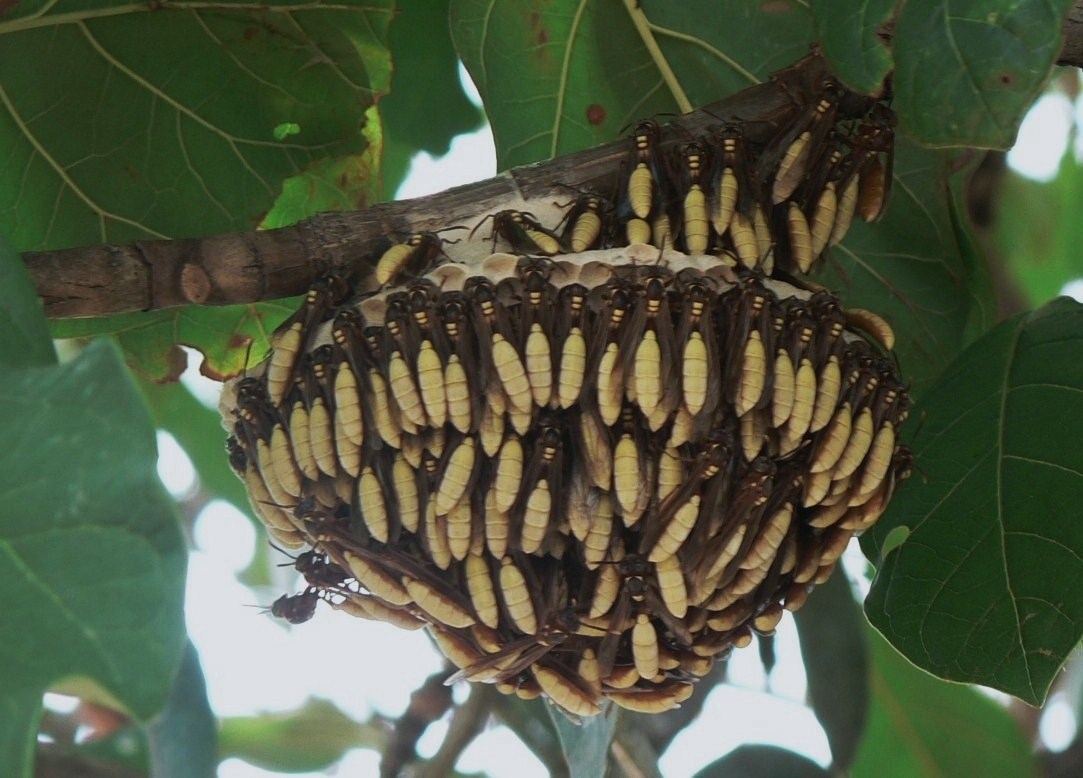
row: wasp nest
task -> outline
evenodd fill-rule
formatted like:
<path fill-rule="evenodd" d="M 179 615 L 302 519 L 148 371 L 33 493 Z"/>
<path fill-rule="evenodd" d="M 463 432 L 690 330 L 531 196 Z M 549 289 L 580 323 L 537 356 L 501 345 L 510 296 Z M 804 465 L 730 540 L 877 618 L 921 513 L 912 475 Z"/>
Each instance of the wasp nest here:
<path fill-rule="evenodd" d="M 543 694 L 572 716 L 594 715 L 604 697 L 636 711 L 663 711 L 681 703 L 717 657 L 775 629 L 784 611 L 800 608 L 813 585 L 828 579 L 849 539 L 877 520 L 908 467 L 908 451 L 896 441 L 909 401 L 889 357 L 890 329 L 870 312 L 843 310 L 836 296 L 768 276 L 772 267 L 804 269 L 843 233 L 862 202 L 861 185 L 889 125 L 878 103 L 846 133 L 836 119 L 838 89 L 831 86 L 754 156 L 733 127 L 702 141 L 684 142 L 667 163 L 653 122 L 637 127 L 615 210 L 591 194 L 571 206 L 561 236 L 519 210 L 494 215 L 494 234 L 518 251 L 465 262 L 445 259 L 440 239 L 426 233 L 383 251 L 374 269 L 376 291 L 358 295 L 333 277 L 318 285 L 274 337 L 270 358 L 223 395 L 232 462 L 273 538 L 284 547 L 310 549 L 297 558 L 309 589 L 275 603 L 275 612 L 297 622 L 309 616 L 321 598 L 356 616 L 427 630 L 461 676 L 526 698 Z M 395 286 L 395 276 L 409 263 L 420 263 L 421 275 Z M 864 215 L 874 217 L 883 203 L 879 204 L 868 194 Z M 643 246 L 649 239 L 684 251 Z M 888 342 L 871 342 L 855 324 Z"/>

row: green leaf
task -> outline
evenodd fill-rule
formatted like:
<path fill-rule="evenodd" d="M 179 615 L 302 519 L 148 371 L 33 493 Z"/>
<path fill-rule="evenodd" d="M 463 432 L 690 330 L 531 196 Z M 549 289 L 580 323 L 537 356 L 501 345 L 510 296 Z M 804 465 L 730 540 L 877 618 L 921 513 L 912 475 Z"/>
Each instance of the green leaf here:
<path fill-rule="evenodd" d="M 238 757 L 258 767 L 281 772 L 308 772 L 325 770 L 340 759 L 346 751 L 356 748 L 382 749 L 387 737 L 384 726 L 375 722 L 359 723 L 351 719 L 332 703 L 325 700 L 312 699 L 295 711 L 247 717 L 229 717 L 221 720 L 219 735 L 219 758 Z"/>
<path fill-rule="evenodd" d="M 33 766 L 36 738 L 42 711 L 42 693 L 38 690 L 29 688 L 16 691 L 0 692 L 0 755 L 11 778 L 30 778 L 33 774 Z"/>
<path fill-rule="evenodd" d="M 261 229 L 269 229 L 293 224 L 320 212 L 329 211 L 349 211 L 362 209 L 379 200 L 381 160 L 383 149 L 383 132 L 378 111 L 373 107 L 366 112 L 365 123 L 362 133 L 367 142 L 365 150 L 359 154 L 317 160 L 302 173 L 283 182 L 282 193 L 260 225 Z"/>
<path fill-rule="evenodd" d="M 223 429 L 220 413 L 207 407 L 181 382 L 162 385 L 140 380 L 140 387 L 149 404 L 155 426 L 172 434 L 191 459 L 199 478 L 202 488 L 212 495 L 228 501 L 242 512 L 251 512 L 244 484 L 229 467 L 225 453 L 225 441 L 228 433 Z"/>
<path fill-rule="evenodd" d="M 886 41 L 879 35 L 884 26 L 893 18 L 898 0 L 851 0 L 847 2 L 836 0 L 811 0 L 810 5 L 820 45 L 835 74 L 852 90 L 867 94 L 878 94 L 892 66 L 892 56 Z"/>
<path fill-rule="evenodd" d="M 940 0 L 910 0 L 902 5 L 894 35 L 896 109 L 900 116 L 900 126 L 920 142 L 932 146 L 972 146 L 1004 149 L 1012 145 L 1023 115 L 1040 90 L 1062 45 L 1061 19 L 1073 5 L 1072 0 L 1021 3 L 1016 0 L 988 0 L 945 3 Z"/>
<path fill-rule="evenodd" d="M 912 662 L 944 678 L 993 686 L 1035 705 L 1041 704 L 1061 664 L 1083 637 L 1083 525 L 1076 519 L 1083 495 L 1083 365 L 1077 356 L 1083 348 L 1083 307 L 1064 297 L 1032 313 L 1008 319 L 974 344 L 927 394 L 924 423 L 912 444 L 923 474 L 901 489 L 886 516 L 866 536 L 866 552 L 879 548 L 895 527 L 907 527 L 910 535 L 882 561 L 865 607 L 872 622 Z"/>
<path fill-rule="evenodd" d="M 21 260 L 4 239 L 0 237 L 0 364 L 9 367 L 44 367 L 55 363 L 56 359 L 42 305 Z"/>
<path fill-rule="evenodd" d="M 186 359 L 178 344 L 186 345 L 201 350 L 206 358 L 201 370 L 206 376 L 220 380 L 241 373 L 245 367 L 245 360 L 258 361 L 270 350 L 269 334 L 296 309 L 300 298 L 287 298 L 279 301 L 239 306 L 207 307 L 192 306 L 158 311 L 121 314 L 115 316 L 52 320 L 51 326 L 52 335 L 57 338 L 82 338 L 105 334 L 115 334 L 132 369 L 147 379 L 160 382 L 176 380 L 186 367 Z"/>
<path fill-rule="evenodd" d="M 730 3 L 723 14 L 716 3 L 705 0 L 678 3 L 655 0 L 597 3 L 553 2 L 542 7 L 528 0 L 451 0 L 452 38 L 481 94 L 492 125 L 500 169 L 546 159 L 612 140 L 629 124 L 647 116 L 676 112 L 682 96 L 693 106 L 706 104 L 764 79 L 769 72 L 792 63 L 806 52 L 812 33 L 807 13 L 798 4 L 764 4 L 747 0 Z M 668 85 L 662 73 L 668 68 L 675 77 Z M 658 47 L 652 56 L 643 39 Z M 633 15 L 642 23 L 637 30 Z"/>
<path fill-rule="evenodd" d="M 152 770 L 152 775 L 173 778 L 213 778 L 217 773 L 217 723 L 207 697 L 205 680 L 194 646 L 189 642 L 186 646 L 180 668 L 163 712 L 148 728 Z"/>
<path fill-rule="evenodd" d="M 0 178 L 0 224 L 20 250 L 212 234 L 255 227 L 279 194 L 282 181 L 321 159 L 359 153 L 364 143 L 359 132 L 365 111 L 386 88 L 390 69 L 382 42 L 391 13 L 388 0 L 345 1 L 331 8 L 318 2 L 250 4 L 226 0 L 208 7 L 121 3 L 54 3 L 41 0 L 7 5 L 0 24 L 0 144 L 5 150 L 5 175 Z M 287 122 L 300 130 L 279 140 L 274 131 Z"/>
<path fill-rule="evenodd" d="M 571 721 L 551 704 L 545 705 L 560 740 L 563 752 L 569 768 L 571 778 L 594 778 L 605 774 L 609 747 L 614 736 L 619 710 L 616 705 L 607 705 L 601 714 L 584 719 L 578 724 Z"/>
<path fill-rule="evenodd" d="M 399 0 L 396 5 L 396 15 L 389 32 L 389 44 L 394 65 L 390 94 L 381 99 L 379 106 L 384 121 L 386 141 L 381 169 L 384 198 L 389 200 L 400 184 L 414 155 L 423 150 L 437 157 L 446 154 L 454 136 L 477 129 L 483 121 L 483 115 L 464 92 L 459 75 L 459 61 L 452 44 L 449 25 L 449 0 Z"/>
<path fill-rule="evenodd" d="M 962 350 L 973 318 L 984 321 L 995 308 L 985 263 L 975 264 L 965 232 L 969 229 L 954 212 L 953 189 L 962 185 L 971 167 L 950 154 L 924 149 L 902 139 L 897 144 L 893 185 L 885 217 L 879 222 L 868 225 L 857 218 L 848 236 L 832 253 L 815 279 L 840 295 L 846 306 L 870 309 L 885 318 L 897 334 L 896 352 L 904 375 L 911 383 L 911 395 L 919 396 Z"/>
<path fill-rule="evenodd" d="M 259 538 L 265 538 L 264 524 L 256 518 L 243 483 L 230 468 L 225 453 L 225 442 L 228 432 L 222 428 L 220 413 L 207 407 L 180 382 L 161 384 L 141 379 L 139 383 L 153 415 L 155 426 L 168 432 L 175 438 L 192 461 L 202 488 L 214 496 L 230 502 L 251 521 Z M 269 561 L 270 546 L 262 540 L 255 545 L 253 558 L 241 577 L 248 586 L 271 586 L 269 571 L 273 568 Z"/>
<path fill-rule="evenodd" d="M 41 695 L 64 678 L 83 686 L 86 678 L 115 705 L 145 720 L 163 706 L 180 659 L 184 634 L 182 609 L 186 552 L 170 500 L 156 477 L 153 429 L 141 400 L 113 345 L 104 341 L 91 346 L 75 361 L 56 367 L 9 371 L 0 390 L 6 421 L 0 428 L 0 451 L 8 453 L 0 464 L 0 585 L 8 603 L 0 612 L 0 633 L 5 634 L 5 672 L 0 675 L 0 703 L 22 727 L 39 715 Z M 26 744 L 4 736 L 0 765 L 20 764 Z"/>
<path fill-rule="evenodd" d="M 883 776 L 922 776 L 926 778 L 952 778 L 956 776 L 981 776 L 985 778 L 1016 778 L 1035 774 L 1034 762 L 1027 742 L 1013 719 L 1003 707 L 973 689 L 940 681 L 917 669 L 900 656 L 881 637 L 869 630 L 872 660 L 872 702 L 866 735 L 851 773 L 852 778 L 879 778 Z"/>
<path fill-rule="evenodd" d="M 738 747 L 725 756 L 708 765 L 695 774 L 695 778 L 827 778 L 830 774 L 817 764 L 808 758 L 788 750 L 771 745 L 751 744 Z"/>
<path fill-rule="evenodd" d="M 1052 181 L 1042 182 L 1029 180 L 1011 170 L 1005 172 L 999 196 L 995 229 L 999 252 L 1021 290 L 1031 305 L 1037 306 L 1059 295 L 1065 283 L 1083 277 L 1083 261 L 1078 250 L 1083 241 L 1083 224 L 1074 216 L 1083 194 L 1083 169 L 1070 150 L 1063 156 L 1057 176 Z"/>
<path fill-rule="evenodd" d="M 813 710 L 827 735 L 835 766 L 844 772 L 849 769 L 862 738 L 866 722 L 869 700 L 869 661 L 866 637 L 867 625 L 844 573 L 840 571 L 812 592 L 806 605 L 794 614 L 808 681 L 808 692 Z"/>

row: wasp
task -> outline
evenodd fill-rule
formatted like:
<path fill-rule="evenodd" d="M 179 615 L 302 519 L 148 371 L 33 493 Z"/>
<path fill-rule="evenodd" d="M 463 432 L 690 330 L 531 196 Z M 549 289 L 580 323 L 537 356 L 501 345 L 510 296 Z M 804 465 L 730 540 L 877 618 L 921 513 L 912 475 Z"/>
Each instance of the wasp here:
<path fill-rule="evenodd" d="M 624 390 L 623 355 L 621 349 L 622 335 L 636 298 L 636 286 L 622 279 L 614 278 L 608 281 L 601 290 L 601 309 L 594 323 L 594 332 L 589 342 L 586 380 L 596 391 L 584 393 L 584 400 L 592 400 L 600 419 L 609 427 L 619 419 Z"/>
<path fill-rule="evenodd" d="M 683 217 L 682 236 L 685 249 L 690 254 L 705 254 L 710 241 L 711 223 L 709 219 L 707 195 L 702 181 L 706 177 L 709 164 L 706 149 L 696 141 L 684 143 L 680 148 L 682 188 L 685 192 L 683 203 Z"/>
<path fill-rule="evenodd" d="M 409 268 L 419 272 L 430 264 L 443 253 L 441 237 L 431 232 L 421 232 L 409 236 L 405 242 L 392 245 L 382 252 L 375 264 L 374 277 L 377 283 L 382 287 L 395 279 L 405 270 Z"/>
<path fill-rule="evenodd" d="M 575 254 L 599 247 L 599 243 L 603 243 L 607 230 L 607 205 L 604 199 L 595 194 L 583 194 L 575 200 L 562 221 L 563 229 L 560 235 L 561 245 Z"/>
<path fill-rule="evenodd" d="M 631 168 L 621 202 L 621 211 L 629 211 L 640 219 L 648 219 L 657 205 L 657 196 L 661 180 L 660 170 L 657 152 L 657 146 L 661 132 L 659 125 L 654 120 L 644 120 L 637 125 L 633 132 L 633 146 Z"/>
<path fill-rule="evenodd" d="M 789 198 L 804 178 L 809 169 L 809 164 L 815 152 L 822 148 L 824 136 L 831 128 L 844 93 L 840 85 L 829 79 L 824 81 L 814 102 L 796 116 L 787 130 L 779 134 L 768 146 L 760 157 L 761 179 L 773 181 L 770 202 L 777 204 Z"/>
<path fill-rule="evenodd" d="M 310 549 L 295 556 L 282 552 L 291 558 L 292 562 L 283 563 L 290 565 L 304 577 L 310 588 L 317 588 L 333 589 L 341 586 L 350 576 L 346 569 L 334 562 L 329 560 L 326 553 L 314 549 Z"/>
<path fill-rule="evenodd" d="M 622 357 L 621 371 L 627 382 L 634 382 L 636 401 L 654 431 L 662 425 L 678 402 L 678 388 L 669 378 L 673 373 L 676 363 L 676 338 L 670 313 L 668 288 L 674 279 L 669 271 L 661 267 L 650 267 L 643 273 L 640 293 L 625 324 L 618 348 Z"/>
<path fill-rule="evenodd" d="M 714 325 L 713 306 L 717 291 L 712 280 L 690 269 L 677 274 L 677 285 L 682 303 L 675 338 L 675 351 L 679 351 L 682 398 L 686 409 L 694 418 L 711 418 L 720 397 L 721 364 L 718 343 L 718 331 Z"/>
<path fill-rule="evenodd" d="M 531 454 L 517 496 L 510 509 L 511 515 L 519 532 L 519 545 L 525 553 L 532 554 L 541 550 L 554 519 L 565 515 L 563 506 L 566 501 L 564 486 L 564 451 L 566 434 L 560 425 L 543 421 L 536 435 Z"/>
<path fill-rule="evenodd" d="M 515 251 L 526 253 L 539 253 L 549 255 L 561 253 L 561 244 L 559 236 L 542 225 L 529 213 L 510 209 L 497 212 L 490 217 L 493 221 L 493 230 L 490 237 L 494 239 L 498 236 L 508 242 Z"/>
<path fill-rule="evenodd" d="M 682 646 L 691 646 L 692 637 L 683 620 L 672 615 L 670 609 L 659 593 L 661 585 L 656 572 L 656 566 L 639 554 L 629 554 L 623 558 L 599 569 L 598 574 L 601 578 L 606 570 L 615 570 L 619 591 L 612 606 L 601 615 L 608 615 L 609 626 L 599 646 L 598 657 L 602 677 L 609 675 L 617 658 L 624 634 L 639 621 L 639 616 L 649 613 L 663 622 L 666 628 L 665 639 Z M 632 619 L 633 608 L 638 610 L 636 618 Z"/>
<path fill-rule="evenodd" d="M 307 350 L 317 325 L 327 320 L 331 311 L 346 297 L 350 288 L 346 277 L 332 274 L 319 279 L 308 292 L 300 309 L 279 326 L 270 337 L 272 351 L 266 374 L 268 398 L 276 407 L 282 400 L 293 382 L 299 355 Z"/>
<path fill-rule="evenodd" d="M 856 209 L 863 220 L 869 222 L 878 220 L 883 214 L 886 207 L 893 175 L 895 114 L 886 106 L 881 103 L 874 107 L 869 119 L 860 125 L 852 142 L 852 167 L 858 180 Z M 885 153 L 885 162 L 881 162 L 880 153 Z"/>
<path fill-rule="evenodd" d="M 317 589 L 310 587 L 303 592 L 295 595 L 284 595 L 278 598 L 270 607 L 270 611 L 273 616 L 284 619 L 289 623 L 295 625 L 303 623 L 309 620 L 314 616 L 320 598 L 320 593 Z"/>

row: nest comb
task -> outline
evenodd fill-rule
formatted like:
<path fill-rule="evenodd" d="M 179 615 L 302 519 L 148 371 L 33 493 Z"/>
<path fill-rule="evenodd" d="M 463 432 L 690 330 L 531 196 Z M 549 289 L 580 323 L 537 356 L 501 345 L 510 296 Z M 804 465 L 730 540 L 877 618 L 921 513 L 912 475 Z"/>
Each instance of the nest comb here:
<path fill-rule="evenodd" d="M 637 127 L 614 208 L 598 195 L 582 195 L 567 211 L 562 235 L 518 209 L 493 214 L 493 235 L 517 253 L 488 253 L 459 261 L 444 257 L 439 238 L 422 234 L 380 252 L 374 279 L 356 289 L 332 276 L 318 284 L 273 338 L 270 357 L 222 395 L 231 461 L 275 542 L 295 550 L 309 588 L 275 603 L 275 613 L 299 622 L 323 599 L 353 615 L 427 630 L 461 676 L 527 698 L 544 694 L 570 716 L 594 716 L 604 698 L 637 711 L 662 712 L 684 701 L 715 659 L 774 629 L 785 611 L 800 608 L 812 587 L 830 576 L 850 538 L 875 523 L 910 466 L 910 452 L 896 438 L 910 404 L 888 353 L 892 338 L 888 325 L 869 311 L 846 311 L 832 293 L 769 275 L 774 269 L 803 270 L 843 233 L 860 205 L 863 173 L 883 148 L 869 139 L 888 125 L 879 102 L 849 131 L 829 118 L 821 97 L 765 146 L 737 153 L 732 126 L 679 147 L 667 165 L 652 122 Z M 824 192 L 836 191 L 848 209 L 813 229 Z M 727 222 L 722 216 L 731 174 L 738 187 Z M 421 273 L 400 283 L 395 276 L 414 261 Z M 651 203 L 641 201 L 645 168 Z"/>

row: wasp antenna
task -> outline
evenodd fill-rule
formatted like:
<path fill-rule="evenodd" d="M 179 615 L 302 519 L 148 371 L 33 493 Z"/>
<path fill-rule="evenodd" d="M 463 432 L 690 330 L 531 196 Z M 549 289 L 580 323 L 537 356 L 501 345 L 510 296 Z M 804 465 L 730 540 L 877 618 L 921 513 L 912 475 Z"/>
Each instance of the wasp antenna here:
<path fill-rule="evenodd" d="M 472 239 L 477 231 L 488 221 L 491 219 L 495 219 L 496 214 L 490 213 L 480 220 L 476 226 L 472 229 L 471 229 L 467 239 Z"/>

